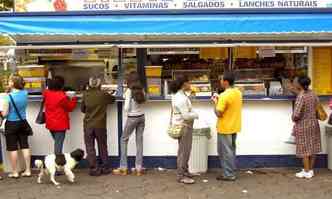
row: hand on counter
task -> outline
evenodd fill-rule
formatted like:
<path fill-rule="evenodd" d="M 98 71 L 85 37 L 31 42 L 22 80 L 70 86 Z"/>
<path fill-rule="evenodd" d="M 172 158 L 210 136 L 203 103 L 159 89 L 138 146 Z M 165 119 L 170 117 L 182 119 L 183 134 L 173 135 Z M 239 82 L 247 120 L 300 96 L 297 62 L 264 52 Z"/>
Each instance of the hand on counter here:
<path fill-rule="evenodd" d="M 67 97 L 71 99 L 75 97 L 76 97 L 76 92 L 74 91 L 67 91 L 65 92 Z"/>
<path fill-rule="evenodd" d="M 109 90 L 104 92 L 106 92 L 106 93 L 110 95 L 115 96 L 117 95 L 117 91 L 115 90 Z"/>

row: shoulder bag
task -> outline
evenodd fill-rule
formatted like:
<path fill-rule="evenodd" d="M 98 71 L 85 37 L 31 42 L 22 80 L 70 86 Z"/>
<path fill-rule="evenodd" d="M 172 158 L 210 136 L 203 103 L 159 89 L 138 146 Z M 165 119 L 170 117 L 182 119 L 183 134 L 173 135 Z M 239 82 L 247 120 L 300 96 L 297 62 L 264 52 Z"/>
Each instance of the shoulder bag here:
<path fill-rule="evenodd" d="M 17 114 L 19 118 L 22 123 L 23 127 L 22 125 L 22 133 L 28 136 L 32 136 L 33 134 L 33 133 L 32 129 L 27 120 L 22 118 L 21 114 L 20 114 L 16 105 L 14 101 L 12 96 L 9 93 L 9 95 L 11 102 L 12 103 L 16 113 Z"/>
<path fill-rule="evenodd" d="M 173 107 L 172 105 L 171 111 L 171 115 L 168 129 L 167 130 L 168 135 L 172 138 L 175 139 L 179 139 L 181 136 L 182 138 L 183 132 L 185 125 L 181 124 L 173 124 Z"/>
<path fill-rule="evenodd" d="M 325 121 L 328 117 L 328 116 L 321 103 L 319 101 L 316 107 L 317 116 L 318 120 L 323 121 Z"/>
<path fill-rule="evenodd" d="M 37 124 L 45 124 L 45 119 L 44 104 L 45 103 L 44 98 L 42 102 L 41 101 L 40 109 L 38 113 L 37 117 L 35 121 Z"/>

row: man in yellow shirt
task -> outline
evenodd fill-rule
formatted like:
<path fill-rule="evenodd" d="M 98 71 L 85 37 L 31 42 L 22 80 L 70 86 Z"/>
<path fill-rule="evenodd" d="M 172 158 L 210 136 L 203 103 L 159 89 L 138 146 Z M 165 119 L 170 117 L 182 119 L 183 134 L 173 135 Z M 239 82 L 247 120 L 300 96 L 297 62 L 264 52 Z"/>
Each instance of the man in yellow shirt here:
<path fill-rule="evenodd" d="M 217 180 L 232 181 L 236 180 L 236 167 L 235 163 L 236 159 L 236 141 L 237 133 L 241 131 L 241 125 L 242 103 L 242 94 L 240 90 L 234 87 L 235 75 L 230 72 L 224 72 L 223 78 L 220 82 L 225 90 L 225 91 L 215 98 L 213 98 L 215 105 L 215 113 L 218 118 L 217 122 L 218 142 L 218 154 L 220 159 L 223 175 L 218 177 L 217 176 Z"/>

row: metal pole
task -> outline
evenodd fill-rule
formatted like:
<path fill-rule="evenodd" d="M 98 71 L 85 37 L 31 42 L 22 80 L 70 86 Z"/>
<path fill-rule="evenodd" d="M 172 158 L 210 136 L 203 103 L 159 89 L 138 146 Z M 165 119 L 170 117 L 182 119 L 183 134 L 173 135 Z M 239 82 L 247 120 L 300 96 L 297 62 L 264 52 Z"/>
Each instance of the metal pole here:
<path fill-rule="evenodd" d="M 147 64 L 147 49 L 142 48 L 138 48 L 137 50 L 136 48 L 137 65 L 137 72 L 139 73 L 140 79 L 145 89 L 147 88 L 146 76 L 145 71 L 145 67 Z"/>
<path fill-rule="evenodd" d="M 123 95 L 123 90 L 124 76 L 123 57 L 123 50 L 124 49 L 120 48 L 118 50 L 118 76 L 117 74 L 118 80 L 118 94 L 117 94 L 120 99 L 122 99 Z M 118 157 L 120 160 L 121 149 L 120 145 L 121 141 L 121 137 L 123 132 L 123 115 L 122 111 L 123 107 L 123 102 L 121 101 L 117 101 L 117 107 L 118 113 L 117 111 L 118 129 Z"/>
<path fill-rule="evenodd" d="M 124 81 L 124 75 L 123 58 L 123 50 L 124 49 L 120 48 L 118 50 L 118 76 L 117 74 L 118 78 L 118 96 L 122 97 L 123 95 L 123 91 L 124 91 L 123 87 Z"/>
<path fill-rule="evenodd" d="M 230 47 L 228 49 L 228 71 L 231 71 L 232 70 L 233 60 L 233 49 L 234 48 Z"/>

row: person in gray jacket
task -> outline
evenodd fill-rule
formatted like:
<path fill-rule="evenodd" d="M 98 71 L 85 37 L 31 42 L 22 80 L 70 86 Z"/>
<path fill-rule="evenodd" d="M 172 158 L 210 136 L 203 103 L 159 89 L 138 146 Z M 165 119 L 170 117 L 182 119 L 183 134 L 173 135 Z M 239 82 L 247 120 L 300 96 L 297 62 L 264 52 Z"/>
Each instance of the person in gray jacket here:
<path fill-rule="evenodd" d="M 178 146 L 177 163 L 177 180 L 179 183 L 190 184 L 196 183 L 193 178 L 193 175 L 189 173 L 188 168 L 188 164 L 192 147 L 192 140 L 193 124 L 195 119 L 198 119 L 198 114 L 193 111 L 192 105 L 188 93 L 191 93 L 191 86 L 187 77 L 181 76 L 175 80 L 170 83 L 170 90 L 173 95 L 172 96 L 173 122 L 171 123 L 176 124 L 181 124 L 185 126 L 183 131 L 183 135 L 178 140 L 179 148 Z"/>

